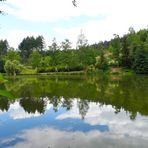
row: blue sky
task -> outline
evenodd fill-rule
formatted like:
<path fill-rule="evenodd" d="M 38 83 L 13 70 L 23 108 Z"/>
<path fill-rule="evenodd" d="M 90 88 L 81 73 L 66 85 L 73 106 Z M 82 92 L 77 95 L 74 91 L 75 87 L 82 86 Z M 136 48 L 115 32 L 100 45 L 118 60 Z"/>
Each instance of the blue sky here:
<path fill-rule="evenodd" d="M 83 32 L 87 38 L 90 44 L 97 42 L 111 39 L 115 33 L 121 35 L 122 35 L 128 32 L 128 28 L 132 26 L 137 30 L 144 28 L 146 28 L 148 24 L 147 19 L 148 17 L 147 0 L 85 0 L 77 0 L 78 7 L 74 7 L 72 4 L 72 0 L 7 0 L 6 2 L 0 5 L 0 9 L 2 9 L 7 13 L 3 16 L 0 16 L 0 38 L 5 40 L 5 38 L 9 41 L 9 45 L 17 48 L 18 44 L 21 42 L 24 37 L 34 35 L 34 36 L 43 35 L 45 39 L 47 47 L 55 36 L 59 43 L 68 37 L 73 44 L 74 47 L 81 29 Z"/>

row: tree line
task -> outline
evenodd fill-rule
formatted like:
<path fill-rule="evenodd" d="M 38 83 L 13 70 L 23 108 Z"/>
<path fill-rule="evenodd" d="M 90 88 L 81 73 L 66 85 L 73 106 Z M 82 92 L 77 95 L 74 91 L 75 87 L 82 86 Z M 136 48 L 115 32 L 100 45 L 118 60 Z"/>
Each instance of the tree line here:
<path fill-rule="evenodd" d="M 72 48 L 72 44 L 69 39 L 65 39 L 64 41 L 59 44 L 57 43 L 56 38 L 53 39 L 51 45 L 45 48 L 45 42 L 43 36 L 34 37 L 32 36 L 24 38 L 19 45 L 17 50 L 11 47 L 10 48 L 7 40 L 0 40 L 0 72 L 5 72 L 9 74 L 14 75 L 21 73 L 22 69 L 34 69 L 37 73 L 48 72 L 59 72 L 82 71 L 89 72 L 104 71 L 108 70 L 112 67 L 118 67 L 127 68 L 133 70 L 139 74 L 148 74 L 148 29 L 142 29 L 137 32 L 130 26 L 128 33 L 120 37 L 120 36 L 114 33 L 114 38 L 109 41 L 100 42 L 95 44 L 89 45 L 85 36 L 82 31 L 78 37 L 76 49 Z"/>

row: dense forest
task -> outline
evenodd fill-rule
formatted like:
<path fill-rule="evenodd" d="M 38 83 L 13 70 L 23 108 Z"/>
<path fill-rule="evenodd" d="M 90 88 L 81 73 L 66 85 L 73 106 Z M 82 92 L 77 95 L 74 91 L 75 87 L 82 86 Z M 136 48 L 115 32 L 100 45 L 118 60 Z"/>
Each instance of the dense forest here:
<path fill-rule="evenodd" d="M 76 49 L 71 48 L 72 43 L 68 40 L 70 39 L 66 39 L 59 44 L 56 42 L 56 38 L 53 39 L 51 45 L 45 48 L 45 42 L 43 36 L 34 37 L 32 36 L 24 38 L 20 44 L 19 43 L 18 49 L 14 49 L 13 47 L 9 47 L 9 44 L 7 40 L 0 40 L 0 73 L 6 73 L 12 75 L 23 73 L 38 73 L 59 72 L 82 71 L 89 72 L 104 71 L 108 71 L 112 68 L 116 67 L 117 68 L 127 68 L 132 70 L 139 74 L 148 74 L 148 29 L 143 29 L 137 32 L 130 26 L 128 33 L 122 36 L 114 34 L 114 38 L 109 41 L 100 42 L 95 44 L 89 45 L 85 35 L 81 32 L 78 37 Z"/>

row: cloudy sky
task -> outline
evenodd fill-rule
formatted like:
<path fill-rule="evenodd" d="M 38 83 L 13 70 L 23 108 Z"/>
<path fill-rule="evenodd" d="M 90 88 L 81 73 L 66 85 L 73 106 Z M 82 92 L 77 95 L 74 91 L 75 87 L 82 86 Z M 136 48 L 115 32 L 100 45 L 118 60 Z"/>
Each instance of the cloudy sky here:
<path fill-rule="evenodd" d="M 0 3 L 0 9 L 5 10 L 6 14 L 0 17 L 0 39 L 5 39 L 5 38 L 9 41 L 9 45 L 17 48 L 18 44 L 21 42 L 24 37 L 33 35 L 35 36 L 39 35 L 43 35 L 46 41 L 46 45 L 49 45 L 54 37 L 56 37 L 57 41 L 60 42 L 67 38 L 73 43 L 73 46 L 75 46 L 78 35 L 82 29 L 90 44 L 93 43 L 105 40 L 108 40 L 113 37 L 113 34 L 117 34 L 122 35 L 128 32 L 128 28 L 132 26 L 137 30 L 144 28 L 146 28 L 148 24 L 147 20 L 148 16 L 148 10 L 147 8 L 148 4 L 148 0 L 77 0 L 77 7 L 72 6 L 72 0 L 8 0 L 4 3 Z"/>

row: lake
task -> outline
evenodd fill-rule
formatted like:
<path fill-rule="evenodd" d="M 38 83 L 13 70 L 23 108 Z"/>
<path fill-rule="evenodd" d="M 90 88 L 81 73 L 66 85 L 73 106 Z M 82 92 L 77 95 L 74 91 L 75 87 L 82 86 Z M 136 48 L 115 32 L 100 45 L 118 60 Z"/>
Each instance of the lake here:
<path fill-rule="evenodd" d="M 148 76 L 130 76 L 122 77 L 114 76 L 110 77 L 102 76 L 83 76 L 20 76 L 13 78 L 7 78 L 8 81 L 4 84 L 0 84 L 0 90 L 9 94 L 5 96 L 0 96 L 0 148 L 140 148 L 148 148 Z M 9 97 L 10 93 L 12 97 Z"/>

